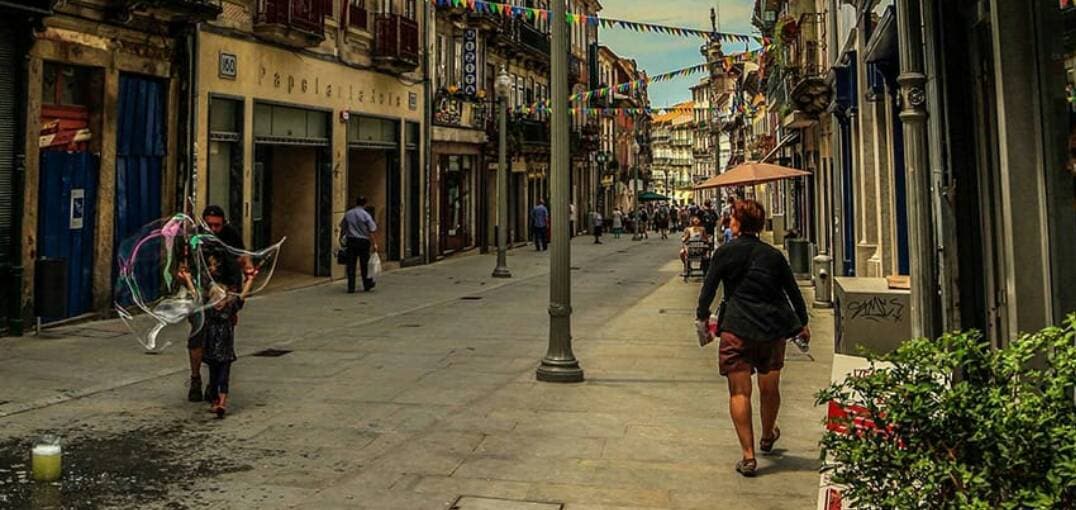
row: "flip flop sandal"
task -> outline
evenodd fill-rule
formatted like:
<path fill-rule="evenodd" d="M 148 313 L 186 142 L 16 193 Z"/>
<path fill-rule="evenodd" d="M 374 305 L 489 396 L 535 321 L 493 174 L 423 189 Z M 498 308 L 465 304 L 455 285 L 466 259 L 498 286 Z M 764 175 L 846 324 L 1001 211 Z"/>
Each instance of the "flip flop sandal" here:
<path fill-rule="evenodd" d="M 769 439 L 762 438 L 760 441 L 760 450 L 765 453 L 769 453 L 773 451 L 775 444 L 781 437 L 781 432 L 779 428 L 775 426 L 774 431 L 774 436 Z"/>
<path fill-rule="evenodd" d="M 737 463 L 735 468 L 738 473 L 745 477 L 752 477 L 756 476 L 757 470 L 757 461 L 754 459 L 743 459 Z"/>

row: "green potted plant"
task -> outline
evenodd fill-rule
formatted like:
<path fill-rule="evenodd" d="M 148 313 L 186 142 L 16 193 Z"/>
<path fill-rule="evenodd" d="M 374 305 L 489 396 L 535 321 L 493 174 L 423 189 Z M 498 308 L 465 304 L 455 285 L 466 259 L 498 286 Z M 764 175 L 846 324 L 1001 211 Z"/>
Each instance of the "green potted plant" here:
<path fill-rule="evenodd" d="M 906 343 L 891 355 L 871 360 L 871 369 L 853 375 L 817 394 L 819 404 L 835 403 L 846 409 L 858 409 L 849 417 L 831 421 L 822 443 L 826 458 L 823 468 L 842 489 L 843 497 L 857 509 L 1076 509 L 1076 313 L 1061 326 L 1026 335 L 1000 349 L 992 348 L 979 332 L 952 333 L 935 340 L 918 339 Z"/>

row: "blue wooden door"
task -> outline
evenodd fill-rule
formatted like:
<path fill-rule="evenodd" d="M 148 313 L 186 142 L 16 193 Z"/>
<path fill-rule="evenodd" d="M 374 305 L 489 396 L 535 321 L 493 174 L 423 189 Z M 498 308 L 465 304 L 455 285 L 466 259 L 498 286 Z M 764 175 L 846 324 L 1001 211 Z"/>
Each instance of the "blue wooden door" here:
<path fill-rule="evenodd" d="M 116 165 L 115 230 L 114 272 L 118 266 L 117 256 L 122 253 L 121 244 L 139 233 L 142 227 L 162 217 L 162 171 L 166 149 L 165 130 L 164 87 L 160 81 L 136 75 L 122 74 L 120 80 Z M 144 298 L 150 300 L 155 299 L 159 290 L 154 275 L 159 269 L 155 259 L 157 253 L 148 251 L 140 255 L 137 267 L 139 285 Z M 117 289 L 117 299 L 123 301 L 121 289 Z"/>
<path fill-rule="evenodd" d="M 97 157 L 87 152 L 42 151 L 39 176 L 38 257 L 65 259 L 67 267 L 67 317 L 75 316 L 92 311 L 93 258 L 98 170 Z M 44 317 L 46 321 L 58 320 L 66 317 Z"/>

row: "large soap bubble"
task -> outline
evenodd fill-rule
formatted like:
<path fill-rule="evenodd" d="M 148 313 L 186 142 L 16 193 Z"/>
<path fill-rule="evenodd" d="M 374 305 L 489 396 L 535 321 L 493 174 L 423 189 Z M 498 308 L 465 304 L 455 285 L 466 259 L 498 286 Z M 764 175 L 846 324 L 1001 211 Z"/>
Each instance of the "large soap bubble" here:
<path fill-rule="evenodd" d="M 155 221 L 121 243 L 118 253 L 118 260 L 115 307 L 120 317 L 146 350 L 158 353 L 177 341 L 182 342 L 200 332 L 205 321 L 204 312 L 228 299 L 242 295 L 249 296 L 263 290 L 270 282 L 283 241 L 259 251 L 247 251 L 227 244 L 211 233 L 205 225 L 184 214 Z"/>

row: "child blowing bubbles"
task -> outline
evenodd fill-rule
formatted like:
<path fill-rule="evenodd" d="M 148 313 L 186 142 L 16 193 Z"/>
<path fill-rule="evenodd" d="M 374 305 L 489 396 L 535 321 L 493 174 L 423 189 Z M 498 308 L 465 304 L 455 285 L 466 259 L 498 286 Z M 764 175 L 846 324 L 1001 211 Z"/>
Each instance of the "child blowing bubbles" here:
<path fill-rule="evenodd" d="M 205 258 L 210 278 L 205 293 L 207 304 L 212 305 L 204 311 L 204 323 L 199 333 L 204 339 L 204 348 L 203 361 L 209 366 L 209 385 L 206 391 L 208 395 L 216 396 L 212 400 L 210 411 L 216 414 L 218 418 L 223 418 L 226 412 L 231 365 L 237 358 L 235 352 L 235 327 L 237 315 L 250 291 L 253 279 L 245 279 L 240 290 L 239 282 L 244 280 L 238 275 L 238 268 L 233 268 L 222 259 L 220 254 L 210 254 Z M 195 293 L 194 282 L 186 268 L 181 268 L 178 275 L 192 293 Z"/>

